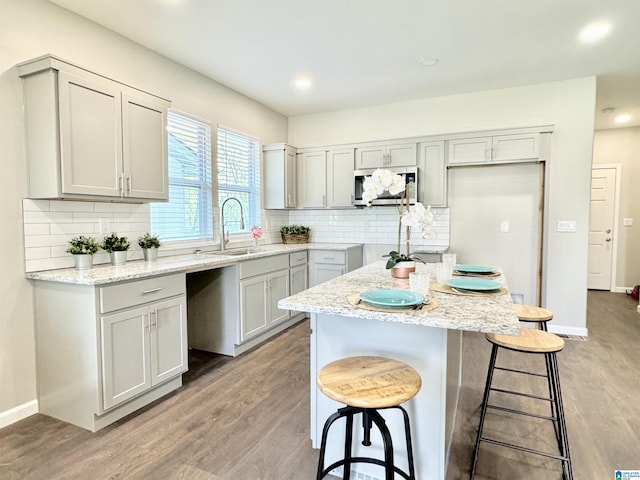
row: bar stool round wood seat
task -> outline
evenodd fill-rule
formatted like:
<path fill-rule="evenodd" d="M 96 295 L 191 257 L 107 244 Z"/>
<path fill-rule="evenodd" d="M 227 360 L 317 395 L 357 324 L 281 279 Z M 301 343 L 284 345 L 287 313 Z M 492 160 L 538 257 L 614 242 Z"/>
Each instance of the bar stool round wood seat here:
<path fill-rule="evenodd" d="M 489 333 L 484 336 L 492 345 L 492 349 L 481 411 L 480 420 L 474 452 L 470 478 L 473 480 L 478 460 L 480 443 L 484 442 L 556 459 L 562 461 L 563 480 L 573 480 L 572 469 L 564 410 L 562 400 L 559 375 L 556 354 L 564 348 L 564 341 L 558 336 L 543 330 L 528 328 L 522 328 L 519 336 L 515 336 Z M 550 453 L 519 445 L 489 438 L 483 436 L 483 428 L 488 408 L 504 412 L 549 420 L 553 422 L 558 446 L 559 454 Z M 493 377 L 495 370 L 546 378 L 549 396 L 545 397 L 528 393 L 492 387 Z M 496 366 L 497 352 L 501 348 L 523 353 L 545 355 L 546 374 L 535 373 L 511 368 Z M 490 392 L 515 395 L 549 403 L 551 412 L 550 416 L 489 404 Z"/>
<path fill-rule="evenodd" d="M 529 322 L 538 324 L 538 328 L 547 332 L 547 322 L 553 319 L 553 312 L 544 308 L 536 306 L 519 304 L 514 304 L 516 313 L 520 321 Z"/>
<path fill-rule="evenodd" d="M 351 464 L 362 463 L 376 464 L 385 468 L 385 480 L 393 480 L 397 474 L 408 480 L 416 480 L 408 412 L 399 405 L 414 397 L 420 390 L 422 381 L 417 371 L 405 363 L 387 358 L 372 356 L 356 356 L 338 360 L 328 364 L 320 370 L 317 380 L 318 387 L 327 397 L 346 405 L 328 418 L 323 429 L 317 473 L 317 480 L 324 478 L 329 472 L 341 466 L 344 467 L 343 480 L 350 480 Z M 408 473 L 395 466 L 392 437 L 384 419 L 379 412 L 382 409 L 399 409 L 403 414 L 408 463 Z M 371 446 L 370 432 L 374 423 L 380 432 L 384 445 L 384 460 L 375 458 L 352 456 L 353 430 L 353 421 L 356 414 L 362 414 L 363 438 L 362 445 Z M 344 457 L 328 466 L 324 466 L 327 438 L 331 425 L 340 418 L 346 418 Z"/>

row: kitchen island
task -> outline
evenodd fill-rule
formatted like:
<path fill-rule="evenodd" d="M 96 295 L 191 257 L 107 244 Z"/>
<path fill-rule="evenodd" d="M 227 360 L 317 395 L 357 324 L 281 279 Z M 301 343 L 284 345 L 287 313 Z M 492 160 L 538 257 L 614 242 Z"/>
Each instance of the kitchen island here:
<path fill-rule="evenodd" d="M 495 278 L 503 287 L 502 294 L 468 295 L 430 291 L 428 297 L 432 298 L 432 305 L 420 310 L 381 311 L 354 304 L 358 294 L 368 290 L 388 289 L 409 290 L 409 280 L 392 278 L 389 271 L 384 269 L 384 262 L 376 262 L 282 300 L 277 304 L 280 308 L 309 312 L 311 316 L 311 364 L 310 368 L 311 396 L 311 431 L 312 445 L 318 449 L 323 423 L 341 405 L 325 397 L 316 387 L 317 372 L 326 364 L 337 359 L 357 355 L 379 355 L 403 361 L 414 367 L 422 376 L 422 388 L 418 395 L 405 405 L 411 419 L 417 478 L 423 480 L 445 480 L 448 454 L 453 428 L 461 375 L 462 331 L 491 332 L 518 335 L 520 327 L 505 280 L 502 276 Z M 393 416 L 395 412 L 383 412 L 396 443 L 396 457 L 401 468 L 406 467 L 401 419 Z M 332 429 L 327 448 L 327 464 L 341 457 L 343 442 L 341 429 Z M 379 438 L 369 447 L 363 447 L 360 442 L 361 431 L 357 429 L 354 440 L 354 456 L 383 456 Z M 375 479 L 382 478 L 379 467 L 358 463 L 353 470 Z M 419 265 L 415 268 L 420 272 L 429 272 L 434 279 L 434 265 Z"/>

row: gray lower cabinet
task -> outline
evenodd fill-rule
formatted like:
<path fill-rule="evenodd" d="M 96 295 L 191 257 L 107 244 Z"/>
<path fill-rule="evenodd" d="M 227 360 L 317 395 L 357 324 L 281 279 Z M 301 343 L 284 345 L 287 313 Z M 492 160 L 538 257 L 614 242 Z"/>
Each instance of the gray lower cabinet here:
<path fill-rule="evenodd" d="M 337 277 L 362 266 L 363 262 L 363 257 L 362 246 L 341 250 L 311 250 L 309 261 L 309 286 L 312 287 Z"/>
<path fill-rule="evenodd" d="M 240 341 L 244 342 L 263 333 L 274 325 L 289 318 L 289 311 L 277 309 L 277 304 L 279 300 L 288 296 L 289 288 L 289 271 L 287 263 L 287 268 L 271 273 L 247 278 L 240 281 L 240 318 L 241 330 Z"/>
<path fill-rule="evenodd" d="M 292 282 L 296 289 L 306 289 L 306 277 L 303 281 L 300 277 L 302 271 L 306 272 L 306 251 L 268 256 L 244 261 L 222 268 L 188 274 L 187 279 L 189 345 L 193 348 L 232 356 L 236 356 L 268 339 L 303 318 L 305 313 L 291 313 L 287 310 L 282 310 L 277 307 L 278 301 L 290 295 Z"/>
<path fill-rule="evenodd" d="M 185 280 L 183 273 L 101 286 L 80 285 L 41 281 L 35 281 L 35 294 L 39 412 L 93 431 L 100 429 L 181 386 L 182 382 L 181 374 L 188 369 Z"/>

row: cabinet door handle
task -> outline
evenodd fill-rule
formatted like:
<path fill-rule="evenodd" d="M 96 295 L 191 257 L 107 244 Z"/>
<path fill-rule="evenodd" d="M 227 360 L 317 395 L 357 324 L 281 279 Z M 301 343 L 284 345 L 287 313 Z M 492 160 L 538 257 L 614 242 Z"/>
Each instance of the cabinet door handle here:
<path fill-rule="evenodd" d="M 157 320 L 157 311 L 155 310 L 151 310 L 150 313 L 150 331 L 152 326 L 156 331 L 158 327 Z M 153 322 L 151 322 L 151 318 L 153 318 Z"/>
<path fill-rule="evenodd" d="M 120 192 L 120 197 L 123 197 L 124 193 L 124 179 L 122 175 L 121 174 L 118 178 L 118 188 Z"/>
<path fill-rule="evenodd" d="M 130 197 L 131 194 L 131 177 L 130 173 L 127 177 L 127 192 Z"/>
<path fill-rule="evenodd" d="M 146 295 L 158 292 L 162 290 L 162 287 L 152 289 L 146 290 L 145 290 L 141 293 L 144 295 Z"/>
<path fill-rule="evenodd" d="M 323 195 L 322 198 L 322 205 L 326 207 L 326 195 Z"/>

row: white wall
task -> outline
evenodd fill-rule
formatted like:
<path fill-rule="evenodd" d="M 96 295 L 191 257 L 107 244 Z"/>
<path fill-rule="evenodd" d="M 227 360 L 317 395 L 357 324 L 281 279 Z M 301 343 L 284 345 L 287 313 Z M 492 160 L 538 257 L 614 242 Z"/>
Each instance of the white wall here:
<path fill-rule="evenodd" d="M 299 148 L 313 146 L 463 132 L 481 130 L 554 124 L 551 146 L 551 160 L 548 167 L 549 179 L 547 186 L 548 195 L 544 267 L 546 276 L 543 294 L 543 304 L 554 312 L 554 327 L 573 334 L 586 334 L 586 293 L 587 247 L 592 149 L 593 140 L 596 78 L 590 77 L 566 81 L 496 90 L 310 115 L 289 118 L 289 143 Z M 577 233 L 559 233 L 554 230 L 558 220 L 576 220 Z"/>
<path fill-rule="evenodd" d="M 16 73 L 15 64 L 45 54 L 50 53 L 116 79 L 172 100 L 174 108 L 208 119 L 213 125 L 222 124 L 259 137 L 264 144 L 286 141 L 288 119 L 261 104 L 125 39 L 118 35 L 66 11 L 44 0 L 0 0 L 0 159 L 3 174 L 0 178 L 0 220 L 2 224 L 0 239 L 0 288 L 3 304 L 0 315 L 0 427 L 34 412 L 36 394 L 32 292 L 31 284 L 24 279 L 25 263 L 23 244 L 22 200 L 27 196 L 26 163 L 25 156 L 21 82 Z"/>
<path fill-rule="evenodd" d="M 630 288 L 640 283 L 640 256 L 638 251 L 640 247 L 640 192 L 636 186 L 640 177 L 640 127 L 596 131 L 594 138 L 594 165 L 619 164 L 621 168 L 619 214 L 617 220 L 618 226 L 616 275 L 614 287 L 619 289 Z M 623 218 L 633 218 L 633 226 L 623 226 Z"/>

